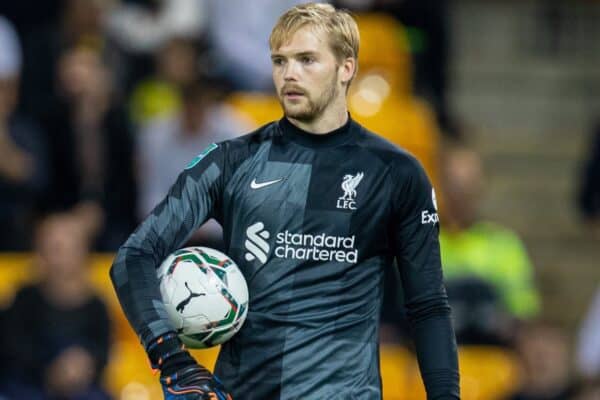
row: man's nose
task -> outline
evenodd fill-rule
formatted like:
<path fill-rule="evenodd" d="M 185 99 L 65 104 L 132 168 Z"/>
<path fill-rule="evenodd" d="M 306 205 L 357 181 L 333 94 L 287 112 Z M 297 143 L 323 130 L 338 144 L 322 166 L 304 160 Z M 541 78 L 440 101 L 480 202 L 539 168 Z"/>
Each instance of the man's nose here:
<path fill-rule="evenodd" d="M 296 81 L 298 77 L 298 63 L 292 60 L 290 60 L 286 65 L 284 71 L 284 80 L 287 81 Z"/>

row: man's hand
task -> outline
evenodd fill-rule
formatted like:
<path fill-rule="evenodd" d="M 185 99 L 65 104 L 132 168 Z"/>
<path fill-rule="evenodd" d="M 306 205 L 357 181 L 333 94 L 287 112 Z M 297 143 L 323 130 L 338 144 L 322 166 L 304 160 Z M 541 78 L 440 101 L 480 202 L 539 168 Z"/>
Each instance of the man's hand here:
<path fill-rule="evenodd" d="M 196 364 L 185 368 L 172 375 L 167 376 L 161 375 L 161 381 L 165 400 L 232 400 L 232 398 L 223 387 L 219 380 L 206 369 Z"/>
<path fill-rule="evenodd" d="M 80 347 L 74 346 L 63 351 L 52 363 L 46 370 L 46 387 L 49 392 L 59 397 L 70 398 L 85 391 L 93 381 L 95 370 L 94 359 L 88 351 Z"/>
<path fill-rule="evenodd" d="M 161 374 L 160 381 L 162 385 L 165 400 L 233 400 L 221 383 L 210 371 L 200 365 L 196 361 L 183 346 L 175 333 L 171 332 L 155 340 L 147 349 L 150 360 L 153 368 L 160 370 Z"/>

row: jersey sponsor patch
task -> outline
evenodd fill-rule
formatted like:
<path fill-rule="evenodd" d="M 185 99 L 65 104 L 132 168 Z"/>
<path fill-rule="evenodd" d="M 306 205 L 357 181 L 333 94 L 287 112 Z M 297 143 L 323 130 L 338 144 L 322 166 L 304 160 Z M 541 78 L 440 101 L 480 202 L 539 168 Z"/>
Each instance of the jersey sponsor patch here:
<path fill-rule="evenodd" d="M 214 143 L 212 143 L 191 161 L 185 168 L 186 170 L 192 168 L 198 164 L 201 160 L 218 147 L 218 145 Z"/>
<path fill-rule="evenodd" d="M 356 240 L 355 235 L 349 236 L 333 236 L 322 233 L 318 234 L 298 233 L 287 231 L 276 233 L 274 243 L 266 241 L 271 238 L 271 234 L 266 229 L 264 224 L 259 221 L 249 226 L 246 231 L 245 247 L 247 251 L 244 258 L 249 262 L 258 260 L 261 265 L 267 262 L 272 245 L 274 247 L 272 256 L 282 259 L 321 261 L 333 261 L 353 264 L 358 262 L 358 251 L 355 244 Z"/>
<path fill-rule="evenodd" d="M 250 262 L 256 259 L 262 264 L 266 263 L 270 248 L 268 241 L 270 234 L 265 228 L 263 223 L 259 221 L 248 227 L 246 231 L 247 238 L 245 241 L 245 247 L 248 252 L 245 255 L 245 259 Z"/>

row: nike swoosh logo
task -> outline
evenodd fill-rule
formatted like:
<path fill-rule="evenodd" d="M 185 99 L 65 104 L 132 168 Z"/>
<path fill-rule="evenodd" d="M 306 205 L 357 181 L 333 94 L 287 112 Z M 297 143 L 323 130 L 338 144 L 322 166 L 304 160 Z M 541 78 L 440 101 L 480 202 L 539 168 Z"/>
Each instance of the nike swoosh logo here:
<path fill-rule="evenodd" d="M 253 179 L 250 185 L 251 189 L 258 189 L 277 183 L 283 180 L 285 178 L 279 178 L 281 179 L 274 180 L 258 183 L 257 184 L 256 179 Z"/>

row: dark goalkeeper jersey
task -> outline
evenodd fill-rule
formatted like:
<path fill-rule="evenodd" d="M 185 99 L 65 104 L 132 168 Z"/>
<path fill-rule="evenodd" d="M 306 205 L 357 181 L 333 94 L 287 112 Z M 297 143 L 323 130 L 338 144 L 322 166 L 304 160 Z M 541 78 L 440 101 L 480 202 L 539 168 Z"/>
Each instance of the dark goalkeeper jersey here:
<path fill-rule="evenodd" d="M 340 399 L 381 399 L 378 348 L 378 328 L 385 268 L 392 268 L 395 257 L 400 269 L 408 314 L 413 324 L 417 352 L 429 399 L 458 399 L 458 373 L 456 347 L 445 290 L 443 286 L 438 240 L 438 218 L 434 192 L 420 164 L 410 155 L 352 121 L 325 136 L 304 132 L 284 118 L 245 136 L 209 146 L 184 170 L 165 198 L 119 250 L 111 274 L 124 311 L 145 345 L 160 335 L 172 330 L 160 298 L 155 270 L 169 253 L 181 247 L 196 229 L 212 216 L 223 225 L 227 254 L 238 264 L 248 283 L 250 298 L 248 317 L 241 331 L 222 347 L 215 371 L 236 400 L 300 399 L 305 400 Z"/>

